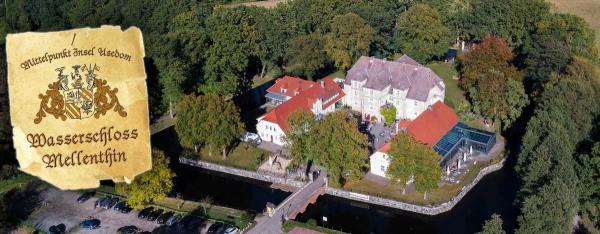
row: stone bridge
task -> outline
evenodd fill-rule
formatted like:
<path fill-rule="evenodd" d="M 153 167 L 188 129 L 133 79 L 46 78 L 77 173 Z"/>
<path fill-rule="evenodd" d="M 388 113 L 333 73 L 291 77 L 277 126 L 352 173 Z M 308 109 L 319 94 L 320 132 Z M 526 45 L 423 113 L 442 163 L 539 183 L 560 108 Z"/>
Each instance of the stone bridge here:
<path fill-rule="evenodd" d="M 285 220 L 291 219 L 295 219 L 297 215 L 305 211 L 308 205 L 315 202 L 319 196 L 325 194 L 327 190 L 327 178 L 326 173 L 322 172 L 311 182 L 306 184 L 292 194 L 282 202 L 272 211 L 270 216 L 268 215 L 262 217 L 257 220 L 256 223 L 247 233 L 265 234 L 270 234 L 283 233 L 282 229 L 282 225 Z"/>

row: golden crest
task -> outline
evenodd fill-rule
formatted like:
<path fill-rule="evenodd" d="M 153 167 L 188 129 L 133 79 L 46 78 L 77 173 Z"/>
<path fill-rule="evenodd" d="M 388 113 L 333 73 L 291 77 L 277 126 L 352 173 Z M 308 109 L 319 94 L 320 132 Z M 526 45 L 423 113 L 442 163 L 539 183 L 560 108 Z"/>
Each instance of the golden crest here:
<path fill-rule="evenodd" d="M 122 117 L 126 117 L 127 113 L 119 102 L 117 96 L 118 88 L 111 89 L 106 80 L 99 79 L 95 72 L 100 70 L 98 65 L 76 65 L 72 66 L 73 71 L 68 75 L 64 74 L 65 67 L 60 67 L 55 69 L 58 74 L 58 81 L 51 83 L 48 90 L 43 94 L 37 95 L 41 100 L 39 110 L 33 122 L 38 125 L 47 114 L 53 115 L 56 119 L 60 119 L 64 121 L 68 118 L 71 119 L 83 119 L 91 117 L 98 119 L 112 109 Z M 85 81 L 80 72 L 85 72 Z"/>

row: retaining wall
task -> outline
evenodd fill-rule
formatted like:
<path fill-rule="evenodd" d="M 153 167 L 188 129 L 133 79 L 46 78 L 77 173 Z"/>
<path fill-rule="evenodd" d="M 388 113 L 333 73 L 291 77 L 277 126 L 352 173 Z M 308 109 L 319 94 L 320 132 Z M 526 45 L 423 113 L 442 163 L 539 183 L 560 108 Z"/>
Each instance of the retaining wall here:
<path fill-rule="evenodd" d="M 475 179 L 470 183 L 462 188 L 461 192 L 449 201 L 436 206 L 424 206 L 411 204 L 390 199 L 358 193 L 327 187 L 327 194 L 352 200 L 394 208 L 427 215 L 437 215 L 449 211 L 487 174 L 500 170 L 506 162 L 506 157 L 499 162 L 488 166 L 480 170 Z M 293 186 L 298 188 L 303 187 L 305 183 L 300 181 L 269 175 L 259 173 L 201 161 L 180 157 L 179 159 L 180 163 L 220 172 L 254 179 L 267 182 L 283 184 Z"/>

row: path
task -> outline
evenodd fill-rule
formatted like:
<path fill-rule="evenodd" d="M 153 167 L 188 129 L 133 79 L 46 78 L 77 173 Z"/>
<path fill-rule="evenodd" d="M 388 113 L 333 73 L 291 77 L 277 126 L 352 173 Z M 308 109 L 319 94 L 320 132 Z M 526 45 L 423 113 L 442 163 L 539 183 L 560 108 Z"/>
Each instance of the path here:
<path fill-rule="evenodd" d="M 303 212 L 310 203 L 314 203 L 318 197 L 326 192 L 327 183 L 326 182 L 327 178 L 324 172 L 311 182 L 307 184 L 291 195 L 278 205 L 274 210 L 272 216 L 264 216 L 258 219 L 255 226 L 247 232 L 249 233 L 269 234 L 283 233 L 282 228 L 283 221 L 286 219 L 294 219 L 296 215 Z"/>

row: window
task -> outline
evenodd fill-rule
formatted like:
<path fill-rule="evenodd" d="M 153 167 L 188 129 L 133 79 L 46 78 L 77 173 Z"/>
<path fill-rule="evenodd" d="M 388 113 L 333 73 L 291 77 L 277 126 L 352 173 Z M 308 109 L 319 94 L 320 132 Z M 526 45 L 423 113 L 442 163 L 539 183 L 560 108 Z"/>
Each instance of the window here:
<path fill-rule="evenodd" d="M 417 100 L 416 102 L 415 100 L 414 105 L 417 106 L 418 104 Z"/>
<path fill-rule="evenodd" d="M 385 172 L 386 170 L 385 166 L 383 165 L 381 165 L 381 171 Z"/>
<path fill-rule="evenodd" d="M 358 91 L 356 89 L 354 92 L 355 95 L 358 95 Z"/>
<path fill-rule="evenodd" d="M 369 91 L 370 96 L 371 95 L 373 95 L 373 90 L 371 88 Z"/>

